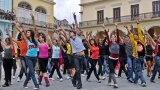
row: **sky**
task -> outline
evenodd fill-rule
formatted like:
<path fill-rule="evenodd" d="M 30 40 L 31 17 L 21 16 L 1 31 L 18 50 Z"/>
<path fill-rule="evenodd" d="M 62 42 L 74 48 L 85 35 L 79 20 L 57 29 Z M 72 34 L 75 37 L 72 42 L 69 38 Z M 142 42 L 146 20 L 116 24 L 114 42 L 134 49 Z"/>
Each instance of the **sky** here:
<path fill-rule="evenodd" d="M 57 3 L 54 5 L 54 15 L 57 19 L 61 20 L 66 19 L 68 20 L 70 24 L 74 22 L 72 12 L 76 12 L 78 22 L 80 22 L 80 16 L 79 11 L 80 13 L 80 8 L 79 3 L 80 5 L 80 0 L 55 0 L 53 1 Z"/>

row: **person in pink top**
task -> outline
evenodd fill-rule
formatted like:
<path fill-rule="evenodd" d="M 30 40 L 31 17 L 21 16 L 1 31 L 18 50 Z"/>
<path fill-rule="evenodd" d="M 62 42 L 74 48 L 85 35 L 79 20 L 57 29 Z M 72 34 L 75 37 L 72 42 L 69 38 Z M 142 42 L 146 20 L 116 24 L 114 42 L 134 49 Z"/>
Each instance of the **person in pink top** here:
<path fill-rule="evenodd" d="M 48 47 L 49 49 L 48 45 L 49 46 L 47 42 L 45 41 L 47 41 L 46 38 L 45 34 L 43 33 L 42 32 L 39 36 L 39 43 L 40 41 L 39 46 L 39 53 L 38 57 L 39 59 L 40 73 L 39 78 L 38 76 L 39 85 L 41 85 L 42 78 L 44 77 L 44 79 L 46 83 L 46 87 L 50 86 L 47 74 L 47 67 L 46 69 L 48 62 Z"/>

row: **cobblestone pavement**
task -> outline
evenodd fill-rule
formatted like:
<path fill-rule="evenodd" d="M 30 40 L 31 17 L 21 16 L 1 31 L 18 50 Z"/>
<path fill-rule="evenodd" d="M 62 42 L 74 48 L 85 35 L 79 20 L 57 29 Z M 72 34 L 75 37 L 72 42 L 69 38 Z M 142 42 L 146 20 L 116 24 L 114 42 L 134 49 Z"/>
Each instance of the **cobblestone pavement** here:
<path fill-rule="evenodd" d="M 122 77 L 123 78 L 117 78 L 117 80 L 119 87 L 117 90 L 160 90 L 160 83 L 159 84 L 158 81 L 160 82 L 160 79 L 159 80 L 156 76 L 156 81 L 157 83 L 150 83 L 150 77 L 149 79 L 146 75 L 146 72 L 144 72 L 145 80 L 146 78 L 147 86 L 145 87 L 141 87 L 141 85 L 139 84 L 132 84 L 127 81 L 125 76 L 123 72 Z M 102 83 L 98 83 L 98 82 L 94 76 L 93 72 L 90 79 L 91 81 L 92 82 L 88 82 L 85 80 L 86 76 L 82 77 L 83 88 L 80 90 L 115 90 L 112 86 L 108 86 L 107 84 L 108 78 L 107 76 L 106 80 L 102 80 Z M 76 88 L 72 86 L 71 81 L 71 80 L 64 79 L 61 83 L 58 79 L 53 80 L 55 81 L 50 81 L 51 86 L 49 87 L 45 87 L 45 83 L 43 79 L 42 85 L 40 85 L 40 90 L 77 90 Z M 28 89 L 24 89 L 23 86 L 24 81 L 25 77 L 24 76 L 21 82 L 17 82 L 16 80 L 18 79 L 12 79 L 12 85 L 9 87 L 1 88 L 4 90 L 32 90 L 34 89 L 34 85 L 32 81 L 28 84 L 29 88 Z M 56 78 L 57 73 L 55 72 L 53 77 Z M 2 82 L 3 85 L 4 81 L 2 78 Z M 4 76 L 4 75 L 5 74 L 1 75 Z M 18 74 L 18 69 L 17 72 Z M 1 77 L 3 78 L 5 77 Z M 140 83 L 140 81 L 138 82 Z"/>

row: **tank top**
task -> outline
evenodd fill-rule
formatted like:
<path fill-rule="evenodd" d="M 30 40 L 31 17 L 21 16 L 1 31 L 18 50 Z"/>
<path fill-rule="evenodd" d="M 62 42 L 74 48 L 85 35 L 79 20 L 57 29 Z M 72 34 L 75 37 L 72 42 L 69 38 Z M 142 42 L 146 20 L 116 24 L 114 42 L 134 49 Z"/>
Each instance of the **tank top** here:
<path fill-rule="evenodd" d="M 58 46 L 53 45 L 52 48 L 52 58 L 59 58 L 60 56 L 60 47 Z"/>
<path fill-rule="evenodd" d="M 48 45 L 44 44 L 40 44 L 39 47 L 39 58 L 48 58 Z"/>
<path fill-rule="evenodd" d="M 28 39 L 27 46 L 28 50 L 27 51 L 26 56 L 33 57 L 37 57 L 37 50 L 38 50 L 36 45 L 32 42 L 31 43 Z"/>
<path fill-rule="evenodd" d="M 12 59 L 13 58 L 12 55 L 12 48 L 11 47 L 9 48 L 5 48 L 4 51 L 4 58 L 7 59 Z"/>

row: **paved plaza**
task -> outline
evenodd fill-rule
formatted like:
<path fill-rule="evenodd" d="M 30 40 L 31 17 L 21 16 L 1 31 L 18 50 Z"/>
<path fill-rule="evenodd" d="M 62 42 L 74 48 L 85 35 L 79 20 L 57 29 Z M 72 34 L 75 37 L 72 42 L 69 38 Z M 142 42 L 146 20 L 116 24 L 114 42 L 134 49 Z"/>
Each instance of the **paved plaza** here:
<path fill-rule="evenodd" d="M 127 81 L 125 76 L 123 72 L 122 77 L 123 78 L 117 78 L 117 80 L 119 87 L 117 90 L 160 90 L 160 78 L 159 80 L 156 76 L 156 82 L 158 83 L 150 83 L 150 77 L 149 79 L 146 75 L 146 71 L 144 74 L 147 84 L 147 86 L 145 87 L 141 87 L 141 85 L 137 84 L 132 84 Z M 68 80 L 64 78 L 65 79 L 61 82 L 57 79 L 56 78 L 57 73 L 55 72 L 53 77 L 56 79 L 54 81 L 50 81 L 50 87 L 45 87 L 45 83 L 43 79 L 42 85 L 40 85 L 40 90 L 78 90 L 72 86 L 70 78 L 69 80 Z M 80 90 L 115 90 L 112 86 L 108 86 L 107 84 L 108 78 L 107 76 L 106 80 L 102 80 L 102 83 L 98 83 L 95 77 L 94 78 L 94 74 L 92 72 L 91 78 L 91 82 L 88 82 L 84 79 L 86 79 L 86 75 L 85 77 L 82 77 L 83 88 Z M 25 77 L 24 76 L 21 82 L 17 82 L 16 80 L 18 79 L 12 79 L 12 85 L 9 87 L 2 88 L 2 90 L 32 90 L 34 89 L 34 85 L 32 81 L 28 85 L 29 88 L 28 89 L 24 89 L 23 86 L 24 81 Z M 4 80 L 2 80 L 2 85 L 4 82 Z M 3 77 L 1 78 L 4 78 L 4 74 L 3 72 Z M 17 74 L 19 71 L 20 70 L 17 70 Z M 37 75 L 36 76 L 37 78 Z"/>

